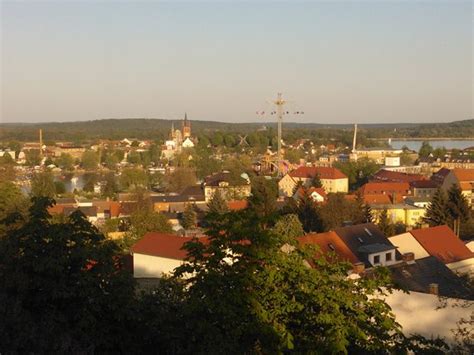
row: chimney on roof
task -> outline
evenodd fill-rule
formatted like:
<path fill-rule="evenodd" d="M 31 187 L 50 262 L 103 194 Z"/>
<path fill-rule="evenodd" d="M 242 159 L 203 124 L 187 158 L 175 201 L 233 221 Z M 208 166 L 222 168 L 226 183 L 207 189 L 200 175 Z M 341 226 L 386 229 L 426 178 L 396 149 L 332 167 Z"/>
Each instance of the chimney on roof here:
<path fill-rule="evenodd" d="M 353 264 L 353 269 L 354 273 L 360 274 L 364 272 L 365 268 L 365 264 L 361 262 L 360 262 Z"/>
<path fill-rule="evenodd" d="M 415 261 L 415 257 L 413 252 L 407 252 L 402 255 L 402 260 L 407 263 L 413 262 Z"/>
<path fill-rule="evenodd" d="M 438 295 L 439 293 L 439 285 L 436 283 L 433 283 L 429 284 L 429 293 L 434 295 Z"/>

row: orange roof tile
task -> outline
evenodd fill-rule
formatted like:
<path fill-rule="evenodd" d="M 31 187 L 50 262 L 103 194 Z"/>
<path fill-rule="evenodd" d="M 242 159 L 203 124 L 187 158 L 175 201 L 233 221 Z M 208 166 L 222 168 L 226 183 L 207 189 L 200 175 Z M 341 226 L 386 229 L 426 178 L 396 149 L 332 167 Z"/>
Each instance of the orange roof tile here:
<path fill-rule="evenodd" d="M 474 257 L 474 253 L 469 250 L 466 246 L 454 233 L 448 226 L 444 225 L 429 228 L 417 229 L 410 231 L 410 232 L 429 254 L 437 258 L 441 261 L 446 264 L 467 259 Z"/>
<path fill-rule="evenodd" d="M 458 181 L 462 182 L 463 181 L 474 181 L 474 169 L 464 169 L 456 168 L 451 171 L 455 174 L 455 175 L 458 180 Z"/>
<path fill-rule="evenodd" d="M 374 194 L 393 193 L 408 194 L 410 187 L 408 183 L 404 182 L 370 182 L 363 185 L 359 190 L 364 194 Z"/>
<path fill-rule="evenodd" d="M 194 239 L 190 237 L 182 237 L 174 234 L 154 232 L 149 232 L 131 248 L 132 252 L 134 253 L 180 260 L 184 260 L 187 255 L 187 251 L 183 249 L 185 243 Z M 208 238 L 199 238 L 202 242 L 207 242 Z"/>
<path fill-rule="evenodd" d="M 369 205 L 378 204 L 386 205 L 392 203 L 391 196 L 387 194 L 365 194 L 364 196 L 363 194 L 364 202 L 364 203 L 371 204 Z M 401 195 L 400 198 L 402 198 Z"/>
<path fill-rule="evenodd" d="M 353 264 L 361 262 L 359 260 L 351 251 L 338 235 L 335 232 L 331 231 L 329 232 L 315 234 L 317 233 L 308 234 L 304 236 L 298 238 L 299 243 L 303 246 L 308 244 L 313 245 L 317 245 L 321 251 L 323 255 L 327 258 L 329 253 L 335 253 L 338 259 L 342 261 L 347 261 Z"/>

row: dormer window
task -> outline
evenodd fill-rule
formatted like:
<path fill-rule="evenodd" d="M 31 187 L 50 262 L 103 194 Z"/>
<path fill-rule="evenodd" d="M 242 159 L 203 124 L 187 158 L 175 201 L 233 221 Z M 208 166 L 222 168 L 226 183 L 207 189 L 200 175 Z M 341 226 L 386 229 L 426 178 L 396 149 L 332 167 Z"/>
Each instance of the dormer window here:
<path fill-rule="evenodd" d="M 370 236 L 374 236 L 373 235 L 369 229 L 368 228 L 364 228 L 365 232 Z"/>
<path fill-rule="evenodd" d="M 357 238 L 360 243 L 363 244 L 364 242 L 362 238 L 359 237 Z"/>
<path fill-rule="evenodd" d="M 328 246 L 332 251 L 335 251 L 335 248 L 333 244 L 331 243 L 329 243 Z"/>
<path fill-rule="evenodd" d="M 218 187 L 226 187 L 230 184 L 226 181 L 220 181 L 218 185 L 220 186 Z"/>

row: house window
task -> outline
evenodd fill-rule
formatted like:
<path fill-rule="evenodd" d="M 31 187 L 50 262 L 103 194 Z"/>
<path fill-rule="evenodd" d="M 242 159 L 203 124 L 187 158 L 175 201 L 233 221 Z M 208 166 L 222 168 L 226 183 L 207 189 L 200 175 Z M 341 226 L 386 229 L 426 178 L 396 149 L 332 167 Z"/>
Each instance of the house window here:
<path fill-rule="evenodd" d="M 386 253 L 386 261 L 391 261 L 392 259 L 392 253 Z"/>
<path fill-rule="evenodd" d="M 381 256 L 377 255 L 375 256 L 374 257 L 374 264 L 379 264 L 380 262 L 380 257 Z"/>

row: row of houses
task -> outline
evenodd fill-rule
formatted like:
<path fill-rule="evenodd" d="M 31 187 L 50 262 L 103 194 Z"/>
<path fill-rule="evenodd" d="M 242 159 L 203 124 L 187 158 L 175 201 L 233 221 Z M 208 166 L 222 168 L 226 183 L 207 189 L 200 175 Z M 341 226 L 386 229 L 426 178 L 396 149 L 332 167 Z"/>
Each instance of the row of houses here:
<path fill-rule="evenodd" d="M 343 261 L 351 265 L 347 273 L 347 278 L 356 279 L 362 277 L 371 277 L 376 267 L 383 266 L 387 267 L 395 285 L 405 291 L 395 291 L 387 296 L 382 296 L 390 306 L 407 335 L 414 332 L 427 336 L 443 336 L 449 341 L 453 340 L 452 329 L 456 328 L 456 322 L 474 307 L 472 290 L 467 288 L 462 275 L 474 273 L 474 253 L 446 226 L 420 229 L 388 238 L 372 223 L 338 228 L 327 233 L 307 234 L 297 239 L 301 246 L 308 245 L 316 246 L 316 257 L 323 257 L 330 261 Z M 133 272 L 135 277 L 145 283 L 171 273 L 177 267 L 182 265 L 187 255 L 183 247 L 185 243 L 194 239 L 170 234 L 152 232 L 147 234 L 132 247 Z M 205 244 L 209 241 L 205 235 L 197 239 Z M 441 307 L 439 296 L 443 298 L 446 308 Z M 443 322 L 431 322 L 442 317 Z M 463 307 L 454 307 L 462 301 Z M 282 253 L 292 249 L 284 247 Z"/>

